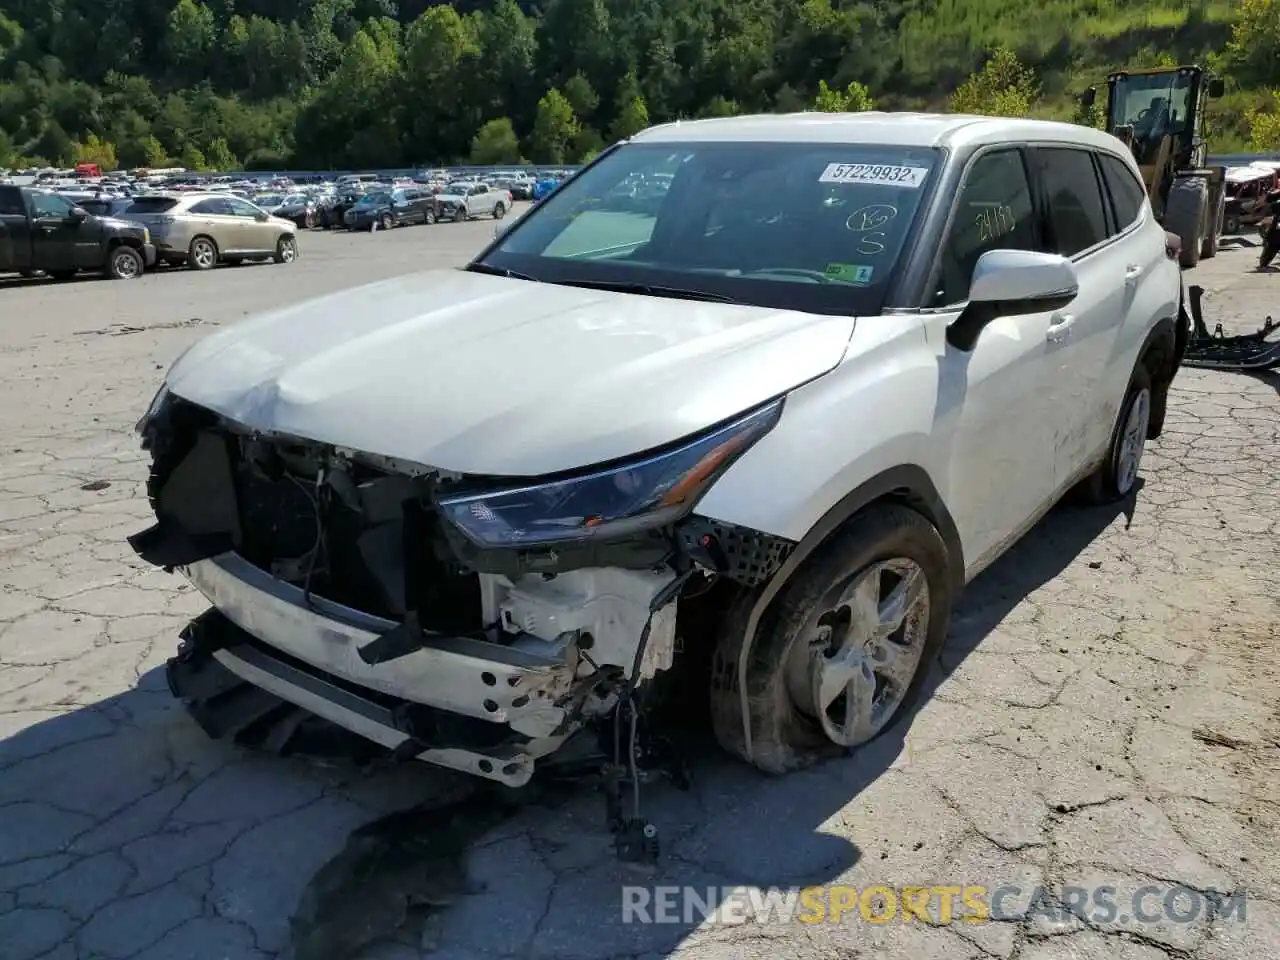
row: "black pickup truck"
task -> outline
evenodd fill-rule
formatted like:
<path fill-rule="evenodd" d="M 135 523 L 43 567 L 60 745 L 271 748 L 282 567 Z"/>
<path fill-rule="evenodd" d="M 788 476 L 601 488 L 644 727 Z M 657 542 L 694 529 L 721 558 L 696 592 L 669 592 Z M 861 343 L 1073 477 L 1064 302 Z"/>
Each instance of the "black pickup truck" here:
<path fill-rule="evenodd" d="M 68 279 L 80 271 L 100 272 L 113 279 L 134 279 L 156 263 L 156 250 L 145 227 L 122 220 L 94 216 L 66 198 L 44 190 L 14 186 L 0 186 L 0 274 L 14 272 L 29 276 L 42 272 L 55 279 Z"/>

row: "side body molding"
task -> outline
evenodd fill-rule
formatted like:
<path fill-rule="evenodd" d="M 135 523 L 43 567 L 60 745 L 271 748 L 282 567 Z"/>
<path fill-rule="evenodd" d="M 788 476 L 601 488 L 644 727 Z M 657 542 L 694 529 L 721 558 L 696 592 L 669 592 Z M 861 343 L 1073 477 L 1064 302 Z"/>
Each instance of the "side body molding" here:
<path fill-rule="evenodd" d="M 739 695 L 745 750 L 749 762 L 754 758 L 747 687 L 747 670 L 759 623 L 768 607 L 811 553 L 850 517 L 878 500 L 895 500 L 916 509 L 935 525 L 947 546 L 953 573 L 953 595 L 958 595 L 965 583 L 965 566 L 961 541 L 955 523 L 927 472 L 918 465 L 901 465 L 887 470 L 865 481 L 830 508 L 804 537 L 761 591 L 747 618 L 745 630 L 748 639 L 742 645 L 737 665 L 736 678 Z"/>

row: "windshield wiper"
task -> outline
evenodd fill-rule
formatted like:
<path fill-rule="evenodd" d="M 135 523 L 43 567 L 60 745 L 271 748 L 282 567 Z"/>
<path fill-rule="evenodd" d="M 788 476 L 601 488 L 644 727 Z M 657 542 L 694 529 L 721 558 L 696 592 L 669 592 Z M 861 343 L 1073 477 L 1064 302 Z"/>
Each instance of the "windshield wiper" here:
<path fill-rule="evenodd" d="M 505 268 L 501 268 L 478 262 L 469 264 L 463 268 L 464 271 L 504 277 L 536 282 L 534 277 Z"/>
<path fill-rule="evenodd" d="M 584 280 L 566 280 L 550 281 L 558 284 L 585 288 L 663 297 L 732 304 L 741 304 L 735 298 L 711 292 L 638 282 L 620 281 Z"/>

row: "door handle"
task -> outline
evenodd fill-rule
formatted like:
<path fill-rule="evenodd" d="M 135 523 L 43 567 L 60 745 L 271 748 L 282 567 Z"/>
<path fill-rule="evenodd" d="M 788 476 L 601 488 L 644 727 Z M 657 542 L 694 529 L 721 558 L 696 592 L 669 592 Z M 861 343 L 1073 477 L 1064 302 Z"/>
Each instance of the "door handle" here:
<path fill-rule="evenodd" d="M 1070 331 L 1075 321 L 1074 315 L 1066 314 L 1055 314 L 1047 331 L 1047 339 L 1051 342 L 1059 343 L 1065 341 L 1070 335 Z"/>
<path fill-rule="evenodd" d="M 1126 283 L 1132 283 L 1138 279 L 1143 273 L 1143 267 L 1140 265 L 1129 265 L 1125 271 L 1124 278 Z"/>

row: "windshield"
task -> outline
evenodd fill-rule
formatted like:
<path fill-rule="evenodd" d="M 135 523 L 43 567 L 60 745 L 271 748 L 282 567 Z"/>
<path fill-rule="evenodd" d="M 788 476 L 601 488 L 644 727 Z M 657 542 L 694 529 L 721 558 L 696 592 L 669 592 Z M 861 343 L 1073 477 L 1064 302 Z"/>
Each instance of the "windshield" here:
<path fill-rule="evenodd" d="M 480 264 L 548 282 L 674 288 L 701 295 L 772 307 L 830 314 L 877 313 L 883 304 L 895 266 L 939 158 L 935 149 L 863 145 L 784 142 L 639 143 L 624 145 L 560 187 L 507 232 Z"/>
<path fill-rule="evenodd" d="M 1172 71 L 1147 75 L 1128 75 L 1115 80 L 1113 113 L 1115 125 L 1133 125 L 1136 140 L 1143 141 L 1169 134 L 1177 135 L 1183 132 L 1191 110 L 1192 76 Z"/>

